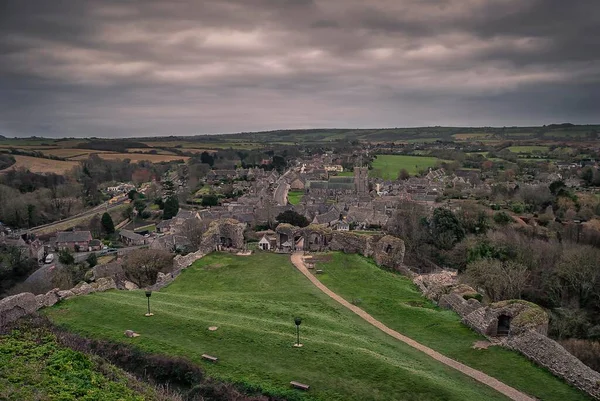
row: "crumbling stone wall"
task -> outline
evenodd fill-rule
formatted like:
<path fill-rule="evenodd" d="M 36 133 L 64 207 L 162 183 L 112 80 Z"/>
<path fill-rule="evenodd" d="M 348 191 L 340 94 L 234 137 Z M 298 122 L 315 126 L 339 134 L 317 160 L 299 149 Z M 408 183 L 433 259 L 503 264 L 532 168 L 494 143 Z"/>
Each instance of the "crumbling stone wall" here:
<path fill-rule="evenodd" d="M 294 251 L 295 249 L 295 237 L 301 232 L 301 228 L 292 225 L 287 223 L 282 223 L 277 226 L 275 230 L 276 234 L 276 241 L 277 239 L 276 248 L 278 250 L 282 250 L 284 242 L 290 241 L 291 245 L 291 250 Z"/>
<path fill-rule="evenodd" d="M 196 261 L 203 257 L 206 254 L 202 250 L 198 250 L 198 251 L 184 255 L 176 255 L 173 260 L 173 270 L 179 270 L 188 267 Z"/>
<path fill-rule="evenodd" d="M 600 400 L 600 374 L 587 366 L 556 342 L 542 334 L 533 330 L 529 330 L 517 335 L 508 337 L 507 344 L 510 347 L 520 352 L 529 359 L 537 364 L 545 367 L 555 375 L 564 379 L 571 384 L 595 398 Z"/>
<path fill-rule="evenodd" d="M 384 266 L 393 268 L 397 268 L 401 266 L 403 262 L 405 251 L 405 243 L 399 238 L 387 235 L 376 242 L 373 257 L 378 266 Z"/>
<path fill-rule="evenodd" d="M 37 310 L 38 306 L 35 295 L 31 293 L 21 293 L 16 295 L 10 296 L 0 300 L 0 326 L 5 325 Z"/>
<path fill-rule="evenodd" d="M 209 253 L 217 249 L 220 249 L 222 244 L 221 242 L 223 238 L 228 242 L 227 246 L 236 249 L 242 249 L 244 245 L 244 235 L 243 235 L 246 225 L 234 219 L 219 219 L 210 223 L 209 227 L 202 237 L 200 249 L 203 253 Z"/>
<path fill-rule="evenodd" d="M 510 300 L 498 302 L 487 306 L 482 306 L 478 309 L 466 315 L 461 315 L 463 318 L 462 322 L 485 336 L 497 336 L 498 320 L 501 314 L 510 318 L 510 325 L 509 336 L 517 335 L 529 331 L 534 331 L 543 335 L 547 335 L 548 325 L 548 316 L 544 310 L 539 306 L 529 302 L 521 300 Z"/>
<path fill-rule="evenodd" d="M 501 314 L 510 318 L 510 327 L 508 335 L 502 345 L 518 351 L 535 363 L 546 368 L 554 374 L 595 398 L 600 400 L 600 374 L 587 366 L 556 342 L 546 336 L 548 328 L 548 316 L 542 308 L 535 304 L 521 300 L 508 300 L 498 302 L 485 306 L 475 298 L 465 299 L 466 295 L 473 296 L 474 290 L 470 287 L 457 283 L 456 273 L 448 271 L 443 271 L 437 273 L 418 276 L 413 280 L 426 297 L 437 302 L 439 306 L 448 308 L 453 310 L 462 317 L 462 323 L 470 327 L 479 333 L 489 337 L 497 336 L 498 320 Z"/>
<path fill-rule="evenodd" d="M 304 238 L 304 250 L 315 252 L 319 252 L 329 250 L 329 244 L 332 238 L 332 230 L 316 224 L 312 224 L 302 229 L 302 234 Z"/>
<path fill-rule="evenodd" d="M 482 307 L 481 303 L 476 299 L 472 298 L 468 300 L 465 299 L 464 296 L 459 293 L 454 292 L 449 294 L 445 294 L 440 297 L 438 304 L 441 307 L 454 310 L 457 313 L 463 318 L 469 315 Z"/>
<path fill-rule="evenodd" d="M 381 237 L 354 234 L 353 232 L 334 231 L 331 236 L 331 240 L 329 244 L 329 249 L 335 251 L 341 251 L 345 253 L 357 253 L 370 258 L 373 254 L 375 241 Z"/>
<path fill-rule="evenodd" d="M 51 290 L 45 294 L 35 295 L 31 293 L 23 293 L 8 297 L 0 300 L 0 327 L 18 319 L 23 316 L 30 314 L 41 308 L 51 306 L 55 304 L 62 299 L 67 299 L 75 296 L 104 291 L 116 288 L 115 281 L 111 278 L 102 278 L 91 284 L 83 282 L 70 290 L 60 291 L 56 288 Z"/>

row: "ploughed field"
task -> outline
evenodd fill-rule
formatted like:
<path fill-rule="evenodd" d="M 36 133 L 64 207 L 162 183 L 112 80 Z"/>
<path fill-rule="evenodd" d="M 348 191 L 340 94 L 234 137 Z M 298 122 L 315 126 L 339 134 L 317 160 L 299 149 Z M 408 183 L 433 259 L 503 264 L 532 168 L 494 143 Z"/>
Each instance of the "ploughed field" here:
<path fill-rule="evenodd" d="M 211 376 L 292 400 L 493 400 L 506 398 L 493 390 L 442 364 L 383 333 L 323 294 L 293 267 L 287 254 L 258 253 L 248 257 L 219 254 L 208 255 L 183 272 L 172 284 L 151 295 L 152 318 L 145 317 L 146 301 L 143 291 L 113 291 L 74 298 L 46 310 L 46 314 L 55 322 L 84 335 L 136 344 L 145 351 L 186 357 L 202 366 Z M 470 350 L 471 345 L 482 338 L 460 325 L 458 316 L 451 312 L 439 310 L 421 296 L 406 278 L 380 270 L 367 259 L 354 255 L 333 254 L 329 261 L 316 263 L 324 270 L 323 282 L 393 328 L 445 354 L 486 372 L 530 394 L 545 400 L 587 399 L 580 393 L 518 355 L 502 349 Z M 296 338 L 294 319 L 297 315 L 303 318 L 299 331 L 303 348 L 292 348 Z M 289 383 L 293 380 L 311 385 L 307 393 L 291 389 Z M 125 338 L 123 333 L 127 328 L 142 334 L 137 338 Z M 200 357 L 204 353 L 218 357 L 218 363 L 207 362 Z M 216 331 L 207 330 L 211 326 L 219 327 Z"/>
<path fill-rule="evenodd" d="M 169 286 L 151 295 L 152 318 L 145 317 L 146 301 L 143 291 L 113 291 L 74 298 L 46 310 L 47 315 L 55 322 L 83 335 L 134 343 L 146 351 L 187 357 L 205 368 L 209 375 L 291 400 L 425 400 L 506 399 L 501 395 L 379 331 L 324 295 L 293 267 L 287 255 L 261 253 L 246 257 L 215 253 L 205 257 L 186 270 Z M 301 333 L 302 348 L 292 348 L 296 338 L 294 316 L 302 316 Z M 307 393 L 291 389 L 289 383 L 293 380 L 308 384 L 312 387 Z M 218 357 L 219 361 L 214 364 L 201 359 L 203 352 Z M 142 334 L 137 338 L 125 338 L 123 333 L 127 328 Z M 217 331 L 208 331 L 209 326 L 218 326 Z"/>

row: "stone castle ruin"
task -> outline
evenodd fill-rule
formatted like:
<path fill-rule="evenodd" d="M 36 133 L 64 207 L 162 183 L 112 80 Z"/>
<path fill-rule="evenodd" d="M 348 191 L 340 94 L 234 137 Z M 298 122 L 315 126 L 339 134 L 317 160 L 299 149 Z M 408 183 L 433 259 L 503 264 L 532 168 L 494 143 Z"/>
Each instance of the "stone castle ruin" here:
<path fill-rule="evenodd" d="M 332 251 L 341 251 L 345 253 L 357 253 L 367 257 L 372 257 L 378 265 L 397 269 L 402 266 L 405 252 L 405 245 L 401 239 L 387 235 L 361 235 L 350 232 L 338 231 L 320 225 L 312 224 L 304 228 L 298 227 L 283 223 L 275 228 L 277 241 L 275 251 L 285 253 L 297 251 L 319 252 Z"/>
<path fill-rule="evenodd" d="M 234 219 L 220 219 L 211 222 L 207 230 L 202 236 L 201 244 L 199 248 L 204 253 L 209 253 L 213 251 L 239 250 L 244 248 L 244 236 L 243 234 L 246 227 L 246 223 L 241 223 Z"/>
<path fill-rule="evenodd" d="M 535 363 L 546 368 L 555 375 L 562 378 L 571 384 L 595 398 L 600 399 L 600 374 L 586 365 L 556 342 L 547 336 L 549 319 L 547 313 L 538 305 L 522 300 L 507 300 L 485 305 L 480 302 L 481 295 L 469 285 L 457 284 L 455 272 L 441 271 L 443 272 L 417 276 L 413 280 L 426 297 L 438 303 L 440 307 L 451 309 L 461 316 L 462 322 L 495 343 L 517 351 Z"/>

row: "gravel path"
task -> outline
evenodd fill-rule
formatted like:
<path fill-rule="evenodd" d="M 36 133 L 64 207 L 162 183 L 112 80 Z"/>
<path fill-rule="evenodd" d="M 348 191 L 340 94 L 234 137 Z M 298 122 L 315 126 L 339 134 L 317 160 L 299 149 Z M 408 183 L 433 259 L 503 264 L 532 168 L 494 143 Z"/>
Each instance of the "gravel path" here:
<path fill-rule="evenodd" d="M 438 361 L 461 372 L 482 383 L 485 384 L 515 401 L 534 401 L 537 400 L 511 387 L 488 375 L 445 356 L 436 351 L 417 342 L 388 327 L 360 308 L 350 303 L 329 289 L 316 278 L 308 269 L 305 264 L 302 252 L 296 252 L 291 255 L 291 260 L 295 267 L 310 280 L 313 284 L 330 297 L 368 322 L 382 331 L 414 348 L 423 352 Z"/>

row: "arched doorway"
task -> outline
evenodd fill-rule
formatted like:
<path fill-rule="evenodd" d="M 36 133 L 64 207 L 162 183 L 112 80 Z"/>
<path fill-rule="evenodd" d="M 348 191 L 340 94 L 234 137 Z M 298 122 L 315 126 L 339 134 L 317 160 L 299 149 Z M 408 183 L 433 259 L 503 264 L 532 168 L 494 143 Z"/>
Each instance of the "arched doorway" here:
<path fill-rule="evenodd" d="M 497 335 L 500 336 L 506 336 L 509 334 L 510 330 L 510 325 L 511 317 L 506 315 L 499 315 L 498 318 Z"/>

